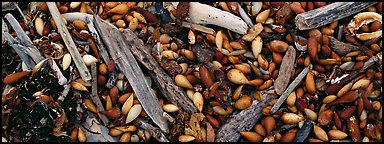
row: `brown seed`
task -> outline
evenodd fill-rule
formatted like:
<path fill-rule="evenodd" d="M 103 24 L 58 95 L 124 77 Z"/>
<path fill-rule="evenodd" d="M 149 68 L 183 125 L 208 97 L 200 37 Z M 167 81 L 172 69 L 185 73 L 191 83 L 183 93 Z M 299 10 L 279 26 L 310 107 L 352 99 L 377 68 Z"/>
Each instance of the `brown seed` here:
<path fill-rule="evenodd" d="M 304 117 L 298 115 L 293 113 L 287 113 L 285 114 L 281 117 L 281 118 L 284 123 L 289 124 L 295 124 L 305 119 L 304 118 Z"/>
<path fill-rule="evenodd" d="M 78 138 L 77 134 L 78 136 L 78 128 L 75 127 L 72 131 L 71 134 L 71 140 L 73 141 L 77 141 L 77 136 Z"/>
<path fill-rule="evenodd" d="M 88 91 L 86 87 L 80 83 L 78 82 L 72 82 L 70 83 L 72 87 L 76 90 L 84 91 Z"/>
<path fill-rule="evenodd" d="M 128 5 L 124 4 L 120 4 L 114 7 L 105 14 L 118 14 L 123 15 L 127 14 L 130 8 L 129 9 Z"/>
<path fill-rule="evenodd" d="M 238 100 L 240 96 L 242 89 L 244 85 L 241 85 L 237 87 L 235 91 L 234 91 L 232 96 L 232 100 Z"/>
<path fill-rule="evenodd" d="M 206 123 L 207 127 L 207 142 L 214 142 L 215 140 L 215 132 L 213 128 L 209 122 Z"/>
<path fill-rule="evenodd" d="M 360 142 L 361 141 L 361 137 L 360 132 L 358 120 L 354 117 L 356 116 L 354 116 L 350 117 L 348 120 L 347 118 L 347 123 L 348 131 L 352 139 L 352 141 L 356 142 Z"/>
<path fill-rule="evenodd" d="M 86 136 L 81 128 L 79 126 L 78 131 L 78 141 L 81 142 L 86 142 L 87 140 Z"/>
<path fill-rule="evenodd" d="M 316 39 L 312 37 L 310 37 L 307 42 L 308 48 L 308 53 L 309 55 L 313 60 L 316 59 L 317 55 L 317 47 L 318 43 Z"/>
<path fill-rule="evenodd" d="M 294 106 L 296 99 L 296 93 L 294 92 L 292 92 L 288 97 L 286 101 L 287 105 L 292 107 L 293 106 Z"/>
<path fill-rule="evenodd" d="M 196 139 L 195 137 L 187 135 L 180 135 L 178 138 L 179 141 L 182 142 L 190 142 Z"/>
<path fill-rule="evenodd" d="M 10 84 L 10 85 L 21 79 L 26 76 L 30 74 L 32 72 L 30 71 L 24 71 L 20 72 L 14 73 L 11 74 L 6 76 L 3 81 L 5 85 L 6 84 Z"/>
<path fill-rule="evenodd" d="M 264 120 L 265 124 L 265 128 L 268 136 L 269 135 L 270 135 L 271 132 L 274 128 L 275 130 L 276 124 L 276 123 L 275 119 L 271 116 L 267 116 Z"/>
<path fill-rule="evenodd" d="M 114 136 L 119 136 L 124 133 L 123 132 L 123 131 L 120 130 L 116 128 L 113 128 L 109 129 L 109 135 Z"/>
<path fill-rule="evenodd" d="M 288 44 L 282 41 L 278 40 L 273 40 L 275 41 L 270 42 L 270 47 L 272 51 L 277 52 L 283 53 L 284 52 L 288 49 Z"/>
<path fill-rule="evenodd" d="M 359 80 L 355 83 L 353 85 L 351 89 L 352 90 L 363 89 L 367 88 L 370 83 L 370 80 L 368 79 L 361 79 Z"/>
<path fill-rule="evenodd" d="M 353 81 L 349 83 L 339 90 L 339 91 L 336 96 L 339 97 L 343 96 L 344 95 L 349 91 L 351 90 L 353 83 Z"/>
<path fill-rule="evenodd" d="M 192 98 L 194 104 L 198 109 L 201 113 L 204 105 L 204 99 L 201 93 L 200 92 L 196 92 L 193 96 L 193 100 Z"/>
<path fill-rule="evenodd" d="M 117 87 L 118 86 L 113 86 L 110 90 L 109 96 L 110 95 L 112 101 L 112 105 L 115 105 L 119 96 L 119 91 Z"/>
<path fill-rule="evenodd" d="M 119 28 L 125 28 L 126 27 L 126 23 L 122 20 L 117 20 L 116 22 L 116 26 Z"/>
<path fill-rule="evenodd" d="M 115 107 L 113 108 L 106 111 L 104 111 L 100 112 L 109 118 L 115 119 L 119 117 L 120 117 L 121 113 L 120 109 L 117 107 Z"/>
<path fill-rule="evenodd" d="M 264 89 L 268 88 L 273 85 L 273 81 L 270 79 L 266 81 L 257 89 L 261 90 L 265 90 Z"/>
<path fill-rule="evenodd" d="M 230 81 L 235 84 L 248 84 L 249 82 L 247 78 L 245 76 L 240 70 L 236 69 L 232 69 L 228 71 L 227 76 Z"/>
<path fill-rule="evenodd" d="M 67 13 L 69 10 L 68 6 L 64 5 L 59 7 L 59 12 L 62 14 Z"/>
<path fill-rule="evenodd" d="M 328 137 L 326 132 L 319 126 L 315 125 L 314 128 L 314 132 L 317 138 L 318 138 L 323 141 L 328 141 Z"/>
<path fill-rule="evenodd" d="M 328 110 L 321 111 L 318 117 L 318 121 L 320 125 L 328 125 L 332 120 L 333 115 L 333 111 L 330 109 L 326 109 Z"/>
<path fill-rule="evenodd" d="M 246 139 L 247 141 L 252 142 L 261 142 L 262 140 L 262 138 L 258 133 L 254 132 L 240 132 L 240 135 Z"/>
<path fill-rule="evenodd" d="M 130 142 L 131 134 L 131 132 L 125 132 L 125 133 L 121 135 L 120 140 L 120 142 Z"/>
<path fill-rule="evenodd" d="M 294 139 L 296 135 L 297 131 L 296 129 L 293 129 L 289 131 L 284 134 L 281 139 L 280 142 L 292 142 Z"/>
<path fill-rule="evenodd" d="M 99 73 L 104 75 L 105 74 L 108 72 L 108 69 L 106 64 L 105 63 L 101 63 L 99 66 Z"/>
<path fill-rule="evenodd" d="M 305 107 L 304 111 L 309 119 L 313 120 L 314 121 L 318 120 L 317 119 L 317 113 L 310 109 L 306 108 Z"/>
<path fill-rule="evenodd" d="M 138 27 L 139 25 L 138 19 L 137 18 L 133 18 L 130 22 L 128 26 L 128 27 L 131 31 L 135 31 Z"/>
<path fill-rule="evenodd" d="M 240 110 L 246 109 L 251 106 L 252 102 L 252 98 L 250 96 L 246 95 L 243 96 L 235 102 L 234 107 L 238 109 L 242 109 Z"/>
<path fill-rule="evenodd" d="M 207 121 L 215 128 L 219 128 L 220 127 L 220 123 L 213 117 L 209 115 L 206 115 Z"/>
<path fill-rule="evenodd" d="M 254 127 L 254 129 L 256 132 L 257 133 L 263 137 L 267 136 L 266 135 L 266 131 L 264 127 L 260 124 L 256 124 Z"/>
<path fill-rule="evenodd" d="M 323 34 L 328 35 L 332 35 L 334 32 L 334 30 L 328 27 L 324 26 L 321 28 L 322 35 Z"/>
<path fill-rule="evenodd" d="M 184 88 L 192 89 L 193 87 L 186 77 L 183 75 L 179 74 L 175 76 L 175 81 L 176 85 L 177 85 Z"/>
<path fill-rule="evenodd" d="M 91 100 L 87 99 L 83 99 L 83 102 L 87 109 L 92 112 L 94 113 L 98 113 L 98 111 L 95 105 Z"/>
<path fill-rule="evenodd" d="M 379 101 L 374 101 L 372 104 L 373 110 L 380 110 L 381 109 L 381 105 Z"/>
<path fill-rule="evenodd" d="M 345 132 L 338 130 L 330 130 L 329 132 L 328 130 L 328 135 L 330 139 L 335 140 L 340 140 L 344 139 L 348 136 Z"/>
<path fill-rule="evenodd" d="M 333 101 L 338 97 L 334 95 L 328 95 L 330 96 L 326 96 L 323 100 L 323 103 L 329 103 Z"/>
<path fill-rule="evenodd" d="M 81 20 L 74 20 L 72 23 L 77 30 L 86 30 L 87 28 L 87 26 L 85 22 Z"/>
<path fill-rule="evenodd" d="M 265 22 L 268 17 L 271 10 L 270 9 L 266 9 L 268 10 L 265 10 L 259 13 L 256 17 L 256 23 L 265 23 Z"/>
<path fill-rule="evenodd" d="M 313 76 L 314 75 L 310 72 L 309 72 L 306 77 L 305 86 L 306 84 L 307 91 L 308 93 L 313 94 L 316 92 L 316 87 L 315 82 Z"/>

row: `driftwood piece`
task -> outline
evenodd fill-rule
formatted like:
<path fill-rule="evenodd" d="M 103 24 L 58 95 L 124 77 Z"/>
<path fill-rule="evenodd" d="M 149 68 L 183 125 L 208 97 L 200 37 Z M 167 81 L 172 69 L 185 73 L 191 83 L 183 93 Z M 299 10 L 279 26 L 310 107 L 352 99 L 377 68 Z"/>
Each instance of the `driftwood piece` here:
<path fill-rule="evenodd" d="M 362 49 L 361 47 L 346 43 L 342 42 L 331 36 L 328 36 L 330 41 L 330 43 L 329 44 L 331 49 L 336 52 L 339 56 L 343 56 L 347 54 L 352 51 L 357 51 Z"/>
<path fill-rule="evenodd" d="M 92 64 L 91 65 L 92 82 L 92 91 L 91 98 L 93 102 L 96 106 L 98 111 L 101 112 L 105 110 L 102 104 L 98 95 L 97 94 L 97 65 L 98 64 L 94 63 Z M 101 116 L 100 114 L 100 119 L 101 119 L 104 125 L 108 125 L 109 121 L 107 117 L 106 116 L 102 114 Z"/>
<path fill-rule="evenodd" d="M 147 131 L 150 132 L 150 133 L 154 138 L 160 142 L 169 142 L 169 141 L 159 128 L 157 128 L 148 123 L 147 123 L 140 119 L 136 119 L 134 122 L 134 126 L 135 125 L 138 127 L 142 128 Z"/>
<path fill-rule="evenodd" d="M 79 72 L 81 77 L 85 82 L 89 82 L 91 79 L 91 75 L 84 62 L 67 28 L 63 21 L 62 17 L 55 3 L 56 2 L 46 2 L 47 5 L 54 21 L 57 26 L 58 31 L 60 34 L 77 68 Z"/>
<path fill-rule="evenodd" d="M 282 60 L 282 62 L 279 70 L 279 74 L 277 78 L 274 83 L 274 87 L 277 94 L 280 95 L 282 94 L 287 87 L 289 83 L 290 77 L 291 79 L 291 74 L 294 69 L 294 65 L 296 56 L 296 49 L 291 46 L 289 46 L 287 51 L 285 55 Z"/>
<path fill-rule="evenodd" d="M 131 52 L 130 47 L 127 40 L 123 39 L 123 35 L 115 28 L 104 22 L 102 20 L 99 16 L 95 16 L 93 21 L 104 43 L 108 49 L 111 56 L 119 68 L 123 73 L 126 77 L 130 83 L 135 93 L 143 108 L 148 115 L 153 121 L 153 122 L 159 126 L 162 131 L 167 133 L 169 130 L 167 120 L 162 116 L 163 110 L 159 103 L 158 99 L 151 88 L 146 81 L 143 73 Z"/>
<path fill-rule="evenodd" d="M 306 120 L 303 125 L 301 129 L 297 132 L 296 136 L 293 141 L 294 142 L 304 142 L 313 131 L 314 127 L 314 123 L 310 120 Z"/>
<path fill-rule="evenodd" d="M 216 136 L 216 142 L 235 142 L 239 140 L 240 138 L 240 134 L 239 132 L 243 131 L 247 131 L 251 130 L 259 119 L 261 118 L 262 114 L 261 112 L 263 108 L 267 106 L 269 102 L 273 100 L 276 96 L 277 95 L 271 95 L 263 94 L 264 100 L 260 102 L 256 100 L 254 100 L 251 106 L 237 114 L 230 116 L 225 124 L 220 127 L 217 132 L 215 138 Z"/>
<path fill-rule="evenodd" d="M 109 135 L 109 130 L 107 127 L 100 124 L 97 119 L 93 113 L 89 113 L 88 117 L 87 117 L 85 122 L 82 123 L 83 128 L 82 126 L 83 131 L 86 136 L 87 140 L 87 142 L 117 142 L 119 141 L 118 137 L 113 137 Z"/>
<path fill-rule="evenodd" d="M 248 26 L 250 28 L 251 28 L 255 25 L 252 23 L 252 21 L 248 15 L 246 11 L 245 13 L 245 10 L 241 7 L 240 3 L 238 3 L 238 7 L 240 15 L 245 22 Z"/>
<path fill-rule="evenodd" d="M 65 77 L 64 76 L 61 71 L 59 67 L 58 67 L 56 62 L 52 59 L 50 59 L 49 64 L 50 62 L 50 66 L 55 75 L 58 79 L 58 81 L 59 85 L 63 85 L 67 83 L 67 78 Z"/>
<path fill-rule="evenodd" d="M 205 4 L 203 4 L 196 2 L 190 2 L 189 15 L 189 17 L 192 23 L 197 24 L 210 24 L 226 28 L 234 32 L 241 34 L 246 34 L 248 29 L 248 27 L 246 23 L 239 17 L 233 14 Z"/>
<path fill-rule="evenodd" d="M 284 92 L 280 97 L 278 100 L 271 109 L 270 111 L 270 115 L 271 114 L 275 113 L 284 102 L 288 96 L 296 87 L 300 82 L 307 74 L 312 67 L 312 65 L 310 65 L 310 66 L 303 69 L 299 75 L 295 78 Z"/>
<path fill-rule="evenodd" d="M 214 35 L 216 35 L 216 33 L 214 29 L 203 26 L 196 24 L 194 24 L 183 21 L 181 26 L 183 27 L 190 28 L 194 30 L 200 31 L 206 33 Z"/>
<path fill-rule="evenodd" d="M 295 18 L 295 23 L 298 29 L 301 30 L 306 30 L 320 27 L 324 25 L 328 24 L 340 19 L 344 18 L 361 11 L 373 5 L 378 2 L 337 2 L 330 4 L 304 13 L 298 14 Z"/>
<path fill-rule="evenodd" d="M 133 32 L 128 30 L 124 30 L 123 33 L 124 39 L 129 43 L 131 47 L 131 51 L 135 56 L 138 61 L 148 70 L 148 72 L 154 81 L 153 81 L 162 93 L 164 97 L 172 103 L 183 108 L 187 113 L 197 112 L 197 108 L 195 106 L 183 90 L 183 89 L 176 85 L 173 80 L 160 66 L 155 59 L 151 54 L 149 50 L 145 48 L 143 41 L 138 38 Z"/>

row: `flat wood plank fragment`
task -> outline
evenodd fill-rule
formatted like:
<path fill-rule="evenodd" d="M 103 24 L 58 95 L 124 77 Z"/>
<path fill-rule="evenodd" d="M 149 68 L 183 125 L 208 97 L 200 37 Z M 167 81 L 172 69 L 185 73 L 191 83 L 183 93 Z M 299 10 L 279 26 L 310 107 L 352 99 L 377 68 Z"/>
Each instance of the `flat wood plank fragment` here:
<path fill-rule="evenodd" d="M 332 50 L 336 52 L 339 56 L 343 56 L 349 53 L 349 52 L 361 50 L 362 49 L 361 47 L 346 43 L 342 42 L 331 36 L 328 36 L 330 41 L 329 45 Z"/>
<path fill-rule="evenodd" d="M 295 18 L 295 23 L 298 29 L 301 30 L 306 30 L 320 27 L 333 22 L 349 16 L 356 13 L 361 11 L 377 3 L 378 2 L 335 2 L 333 3 L 304 13 L 298 14 Z"/>
<path fill-rule="evenodd" d="M 291 46 L 289 46 L 287 51 L 284 57 L 283 57 L 281 65 L 280 64 L 279 74 L 277 78 L 274 83 L 274 87 L 277 94 L 280 95 L 282 94 L 288 85 L 291 77 L 291 74 L 294 69 L 295 60 L 296 56 L 296 49 Z"/>
<path fill-rule="evenodd" d="M 274 105 L 270 111 L 270 114 L 272 114 L 276 112 L 284 102 L 288 96 L 296 87 L 300 82 L 307 74 L 311 68 L 313 66 L 311 65 L 309 66 L 304 68 L 299 75 L 295 78 L 284 92 L 280 97 L 276 103 Z"/>
<path fill-rule="evenodd" d="M 56 2 L 46 2 L 47 5 L 54 21 L 57 26 L 58 31 L 60 34 L 66 46 L 79 72 L 82 79 L 86 82 L 90 82 L 92 78 L 91 79 L 91 75 L 82 58 L 66 26 L 63 21 L 62 17 L 55 3 Z"/>
<path fill-rule="evenodd" d="M 254 100 L 251 106 L 237 114 L 230 116 L 225 124 L 220 127 L 216 133 L 216 142 L 237 142 L 240 138 L 240 134 L 239 132 L 243 131 L 247 131 L 251 130 L 260 118 L 261 118 L 262 114 L 261 112 L 263 108 L 267 106 L 269 102 L 276 98 L 276 95 L 271 95 L 263 94 L 264 100 L 260 102 L 256 100 Z"/>

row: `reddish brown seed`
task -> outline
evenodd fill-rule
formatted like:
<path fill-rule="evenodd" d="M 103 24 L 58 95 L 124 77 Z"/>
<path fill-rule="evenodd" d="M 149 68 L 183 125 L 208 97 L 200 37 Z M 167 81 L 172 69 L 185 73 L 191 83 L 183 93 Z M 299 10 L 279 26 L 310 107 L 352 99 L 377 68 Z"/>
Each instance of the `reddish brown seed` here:
<path fill-rule="evenodd" d="M 317 55 L 317 47 L 318 43 L 316 39 L 312 37 L 310 37 L 307 42 L 308 46 L 308 53 L 309 55 L 313 60 L 316 59 Z"/>
<path fill-rule="evenodd" d="M 352 69 L 352 71 L 359 70 L 364 66 L 364 62 L 362 61 L 358 61 L 360 62 L 356 62 Z"/>
<path fill-rule="evenodd" d="M 346 93 L 346 94 L 330 103 L 329 102 L 329 106 L 330 106 L 343 103 L 347 103 L 355 101 L 359 96 L 358 95 L 357 90 L 355 91 L 350 91 Z"/>
<path fill-rule="evenodd" d="M 3 81 L 5 85 L 6 84 L 12 84 L 26 76 L 30 74 L 31 71 L 23 71 L 21 72 L 13 73 L 9 75 L 6 76 Z"/>
<path fill-rule="evenodd" d="M 91 49 L 95 55 L 98 60 L 100 57 L 100 55 L 96 45 L 92 37 L 90 37 L 86 40 L 91 43 L 89 44 L 91 45 L 89 45 Z"/>
<path fill-rule="evenodd" d="M 291 4 L 290 3 L 290 7 L 292 11 L 298 14 L 303 13 L 306 11 L 301 7 L 300 3 L 296 2 L 295 2 Z M 294 4 L 294 3 L 298 3 L 299 4 Z"/>
<path fill-rule="evenodd" d="M 213 85 L 213 81 L 211 76 L 208 70 L 205 66 L 201 66 L 199 70 L 200 78 L 203 82 L 206 87 L 208 88 L 212 87 L 210 86 Z"/>
<path fill-rule="evenodd" d="M 264 120 L 265 124 L 265 128 L 268 136 L 269 135 L 270 135 L 271 132 L 274 128 L 275 130 L 276 124 L 276 123 L 275 119 L 271 116 L 267 116 Z"/>
<path fill-rule="evenodd" d="M 220 123 L 213 117 L 209 115 L 206 115 L 206 117 L 208 121 L 213 127 L 217 129 L 218 128 L 220 127 Z"/>
<path fill-rule="evenodd" d="M 107 82 L 108 81 L 104 76 L 99 74 L 97 79 L 99 87 L 100 86 L 104 86 Z"/>
<path fill-rule="evenodd" d="M 337 128 L 337 129 L 341 129 L 343 125 L 341 120 L 336 112 L 336 111 L 333 112 L 335 125 Z"/>
<path fill-rule="evenodd" d="M 115 119 L 116 118 L 120 117 L 121 113 L 120 109 L 117 107 L 115 107 L 111 109 L 106 111 L 104 111 L 100 112 L 109 118 Z"/>
<path fill-rule="evenodd" d="M 272 52 L 272 55 L 274 63 L 276 63 L 276 65 L 280 65 L 282 61 L 283 57 L 283 55 L 279 53 L 275 52 Z"/>
<path fill-rule="evenodd" d="M 270 47 L 272 51 L 277 52 L 285 52 L 288 48 L 288 44 L 282 41 L 278 40 L 273 40 L 275 41 L 270 42 Z"/>
<path fill-rule="evenodd" d="M 352 139 L 352 141 L 357 142 L 361 142 L 361 138 L 359 126 L 358 120 L 354 117 L 356 116 L 352 116 L 351 118 L 347 119 L 347 124 L 349 135 Z"/>
<path fill-rule="evenodd" d="M 68 6 L 62 5 L 64 6 L 60 6 L 59 8 L 59 12 L 62 14 L 67 13 L 69 9 Z"/>
<path fill-rule="evenodd" d="M 318 121 L 320 125 L 328 125 L 332 120 L 333 115 L 333 111 L 331 109 L 327 109 L 327 110 L 322 111 L 318 117 Z"/>
<path fill-rule="evenodd" d="M 317 8 L 322 7 L 328 4 L 325 3 L 327 2 L 313 2 L 314 6 Z"/>
<path fill-rule="evenodd" d="M 115 63 L 113 59 L 110 59 L 109 63 L 108 61 L 108 72 L 111 73 L 114 71 L 115 67 Z"/>
<path fill-rule="evenodd" d="M 339 111 L 338 115 L 341 116 L 339 117 L 345 120 L 349 119 L 354 113 L 356 109 L 356 106 L 349 106 L 340 111 Z"/>
<path fill-rule="evenodd" d="M 289 131 L 284 134 L 280 140 L 280 142 L 292 142 L 294 139 L 296 135 L 297 131 L 296 129 L 293 129 Z"/>
<path fill-rule="evenodd" d="M 112 105 L 115 105 L 119 96 L 119 91 L 117 87 L 118 86 L 113 86 L 110 90 L 110 96 L 112 101 Z"/>

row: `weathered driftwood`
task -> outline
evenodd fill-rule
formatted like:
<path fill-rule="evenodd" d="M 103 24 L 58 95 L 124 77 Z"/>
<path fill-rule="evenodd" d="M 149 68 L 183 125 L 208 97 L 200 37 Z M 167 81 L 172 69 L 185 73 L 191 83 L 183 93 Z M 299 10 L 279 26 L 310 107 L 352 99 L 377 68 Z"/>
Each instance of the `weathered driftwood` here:
<path fill-rule="evenodd" d="M 310 66 L 303 69 L 299 75 L 295 78 L 284 92 L 280 97 L 278 100 L 271 109 L 270 111 L 270 115 L 271 114 L 275 113 L 284 102 L 288 96 L 296 87 L 300 82 L 307 74 L 311 68 L 312 66 L 311 64 Z"/>
<path fill-rule="evenodd" d="M 302 30 L 306 30 L 320 27 L 324 25 L 328 24 L 340 19 L 344 18 L 361 11 L 373 5 L 378 2 L 337 2 L 330 4 L 304 13 L 298 14 L 295 18 L 295 23 L 298 29 Z"/>
<path fill-rule="evenodd" d="M 283 133 L 287 132 L 287 131 L 296 127 L 297 127 L 297 124 L 285 124 L 287 125 L 280 126 L 278 129 L 271 132 L 271 135 L 273 135 L 277 133 L 281 133 L 279 134 Z"/>
<path fill-rule="evenodd" d="M 131 48 L 131 52 L 135 55 L 137 61 L 139 61 L 147 70 L 153 80 L 154 84 L 159 88 L 160 92 L 162 92 L 163 96 L 172 103 L 183 108 L 186 111 L 190 113 L 197 112 L 197 108 L 195 106 L 185 93 L 182 88 L 176 85 L 173 80 L 159 65 L 149 50 L 145 48 L 143 41 L 138 38 L 132 31 L 128 30 L 124 30 L 122 34 L 124 38 L 129 44 Z"/>
<path fill-rule="evenodd" d="M 47 5 L 54 21 L 57 26 L 59 32 L 76 66 L 79 72 L 81 77 L 85 82 L 89 82 L 91 79 L 91 75 L 84 62 L 67 28 L 63 21 L 62 17 L 55 3 L 56 2 L 46 2 Z"/>
<path fill-rule="evenodd" d="M 362 49 L 361 47 L 357 46 L 342 42 L 331 36 L 328 36 L 330 41 L 330 43 L 329 44 L 331 49 L 336 52 L 339 56 L 343 56 L 347 54 L 352 51 L 357 51 Z"/>
<path fill-rule="evenodd" d="M 91 98 L 93 102 L 96 106 L 98 111 L 101 112 L 105 110 L 102 104 L 98 95 L 97 94 L 97 65 L 98 64 L 94 63 L 92 64 L 91 65 L 92 82 L 92 91 Z M 106 116 L 102 114 L 101 116 L 100 114 L 100 119 L 101 119 L 104 125 L 108 125 L 109 121 L 107 117 Z"/>
<path fill-rule="evenodd" d="M 296 136 L 293 141 L 294 142 L 304 142 L 313 131 L 314 127 L 314 123 L 310 120 L 306 120 L 303 125 L 301 129 L 297 132 Z"/>
<path fill-rule="evenodd" d="M 382 53 L 380 53 L 376 55 L 371 57 L 369 60 L 365 62 L 363 67 L 362 70 L 365 70 L 369 67 L 375 64 L 376 63 L 377 63 L 379 68 L 379 69 L 377 70 L 382 71 Z"/>
<path fill-rule="evenodd" d="M 248 15 L 246 11 L 245 13 L 245 10 L 241 7 L 240 3 L 238 3 L 238 7 L 240 15 L 245 22 L 248 26 L 250 28 L 251 28 L 255 25 L 252 23 L 252 21 Z"/>
<path fill-rule="evenodd" d="M 296 56 L 296 49 L 291 46 L 289 46 L 287 51 L 285 55 L 282 60 L 282 62 L 279 70 L 279 74 L 277 78 L 274 83 L 274 87 L 277 94 L 280 95 L 282 94 L 287 87 L 289 83 L 290 77 L 291 79 L 291 74 L 294 69 L 294 65 Z"/>
<path fill-rule="evenodd" d="M 65 77 L 64 76 L 61 71 L 59 67 L 58 67 L 56 62 L 52 59 L 49 60 L 50 66 L 51 68 L 58 80 L 59 85 L 63 85 L 67 83 L 67 78 Z"/>
<path fill-rule="evenodd" d="M 246 34 L 248 29 L 248 27 L 246 23 L 239 17 L 235 15 L 230 13 L 208 5 L 199 3 L 197 2 L 190 2 L 189 15 L 189 17 L 192 23 L 197 24 L 210 24 L 226 28 L 234 32 L 241 34 Z"/>
<path fill-rule="evenodd" d="M 148 123 L 147 123 L 140 119 L 136 119 L 134 122 L 134 126 L 135 125 L 138 127 L 142 128 L 147 131 L 150 132 L 150 133 L 154 138 L 160 142 L 169 142 L 169 141 L 162 132 L 161 130 L 155 127 Z"/>
<path fill-rule="evenodd" d="M 146 81 L 143 73 L 131 52 L 130 46 L 123 36 L 117 29 L 112 27 L 101 19 L 99 16 L 95 16 L 93 21 L 106 47 L 107 47 L 112 58 L 116 64 L 126 77 L 130 83 L 135 93 L 143 108 L 151 119 L 153 120 L 153 122 L 159 126 L 161 130 L 167 133 L 169 130 L 167 120 L 162 116 L 163 110 L 159 103 L 158 99 L 151 88 Z"/>
<path fill-rule="evenodd" d="M 217 143 L 218 142 L 235 142 L 239 140 L 240 138 L 240 134 L 239 132 L 243 131 L 247 131 L 251 130 L 259 119 L 261 118 L 262 114 L 261 112 L 264 107 L 266 107 L 269 102 L 273 100 L 276 96 L 277 95 L 271 95 L 263 94 L 264 100 L 260 102 L 256 100 L 254 100 L 251 106 L 237 114 L 230 116 L 224 125 L 221 126 L 218 130 L 215 137 Z"/>
<path fill-rule="evenodd" d="M 33 68 L 36 64 L 45 59 L 40 53 L 38 49 L 34 46 L 31 44 L 33 44 L 29 37 L 25 34 L 24 30 L 21 27 L 18 22 L 13 16 L 13 15 L 9 13 L 5 15 L 5 17 L 8 21 L 13 29 L 16 33 L 18 38 L 18 40 L 13 39 L 13 37 L 3 32 L 8 40 L 11 47 L 13 47 L 22 59 L 29 69 Z M 27 58 L 28 55 L 31 58 Z M 19 43 L 21 44 L 16 44 Z M 32 59 L 33 61 L 30 60 Z"/>
<path fill-rule="evenodd" d="M 87 117 L 85 122 L 82 123 L 82 128 L 85 135 L 87 139 L 87 142 L 117 142 L 119 141 L 118 137 L 113 137 L 109 135 L 109 130 L 107 127 L 100 124 L 93 113 L 89 113 L 88 117 Z"/>

